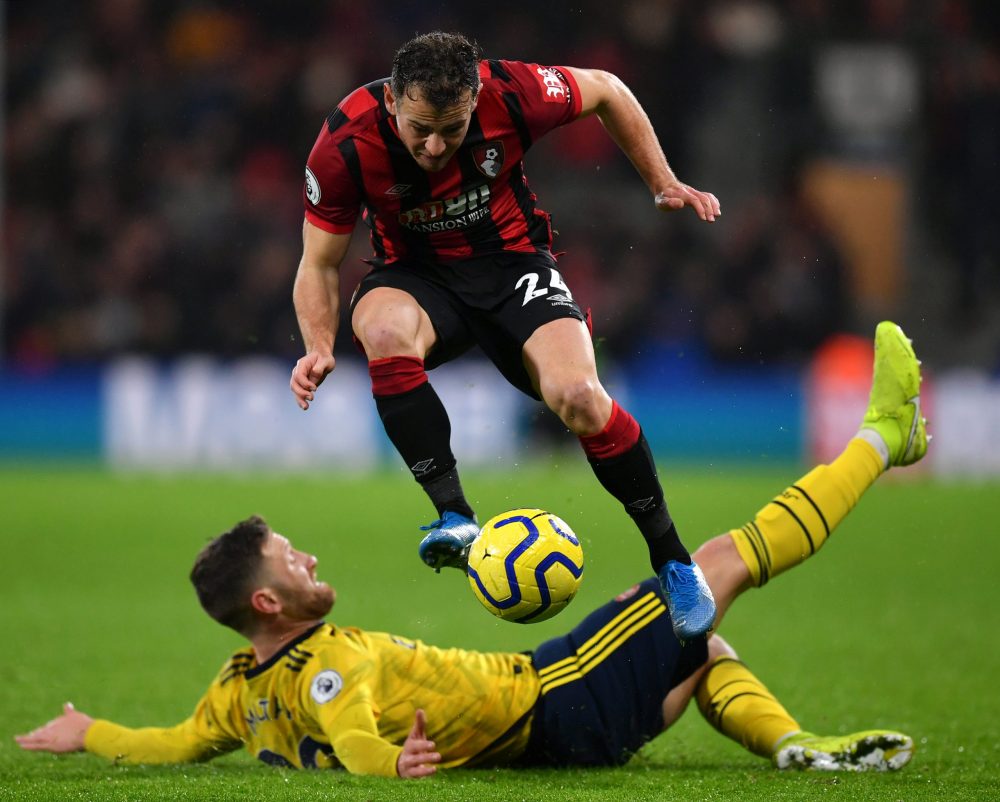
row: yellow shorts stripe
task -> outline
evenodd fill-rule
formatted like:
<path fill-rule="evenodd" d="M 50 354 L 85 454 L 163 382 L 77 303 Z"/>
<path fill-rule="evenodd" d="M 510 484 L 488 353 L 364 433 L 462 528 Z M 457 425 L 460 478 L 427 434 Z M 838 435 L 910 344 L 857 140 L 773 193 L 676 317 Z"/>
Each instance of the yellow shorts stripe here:
<path fill-rule="evenodd" d="M 538 671 L 540 678 L 547 677 L 575 663 L 593 649 L 598 648 L 606 638 L 614 637 L 616 631 L 644 613 L 648 609 L 658 605 L 663 607 L 656 594 L 651 592 L 634 603 L 617 615 L 590 638 L 582 644 L 575 654 L 551 664 Z"/>
<path fill-rule="evenodd" d="M 599 663 L 611 651 L 619 645 L 633 633 L 664 612 L 666 607 L 653 595 L 653 604 L 643 604 L 633 615 L 621 620 L 615 630 L 606 634 L 598 643 L 593 638 L 589 640 L 573 655 L 549 666 L 538 673 L 543 683 L 552 681 L 568 672 L 581 671 L 585 673 L 591 669 L 591 663 L 596 659 Z"/>
<path fill-rule="evenodd" d="M 635 633 L 666 612 L 666 608 L 661 604 L 658 609 L 654 609 L 626 630 L 615 640 L 607 645 L 601 653 L 592 656 L 586 661 L 581 661 L 576 671 L 559 677 L 551 677 L 541 682 L 541 694 L 545 694 L 576 679 L 581 679 L 609 656 Z"/>
<path fill-rule="evenodd" d="M 649 593 L 626 610 L 619 614 L 580 647 L 577 653 L 545 667 L 539 671 L 542 694 L 583 677 L 606 659 L 635 633 L 666 612 L 666 608 L 655 593 Z"/>

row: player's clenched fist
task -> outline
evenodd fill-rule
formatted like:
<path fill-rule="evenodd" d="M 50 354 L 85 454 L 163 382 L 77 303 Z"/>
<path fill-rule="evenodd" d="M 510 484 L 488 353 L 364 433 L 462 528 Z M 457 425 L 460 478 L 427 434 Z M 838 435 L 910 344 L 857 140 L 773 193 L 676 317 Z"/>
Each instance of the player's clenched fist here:
<path fill-rule="evenodd" d="M 335 358 L 331 355 L 324 355 L 313 351 L 298 360 L 292 372 L 290 383 L 290 387 L 301 409 L 306 410 L 315 397 L 315 391 L 329 373 L 333 371 L 335 364 Z"/>

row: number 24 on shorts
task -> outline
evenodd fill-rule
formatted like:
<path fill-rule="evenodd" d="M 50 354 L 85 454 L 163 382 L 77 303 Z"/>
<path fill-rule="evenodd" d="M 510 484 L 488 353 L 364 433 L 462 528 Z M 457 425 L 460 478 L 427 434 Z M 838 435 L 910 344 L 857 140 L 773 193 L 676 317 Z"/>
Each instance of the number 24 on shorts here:
<path fill-rule="evenodd" d="M 532 272 L 522 275 L 515 284 L 515 290 L 525 286 L 525 294 L 522 307 L 527 305 L 531 301 L 537 298 L 546 297 L 553 290 L 561 290 L 570 301 L 574 297 L 557 270 L 550 268 L 551 277 L 548 286 L 543 285 L 539 287 L 540 277 L 538 273 Z"/>

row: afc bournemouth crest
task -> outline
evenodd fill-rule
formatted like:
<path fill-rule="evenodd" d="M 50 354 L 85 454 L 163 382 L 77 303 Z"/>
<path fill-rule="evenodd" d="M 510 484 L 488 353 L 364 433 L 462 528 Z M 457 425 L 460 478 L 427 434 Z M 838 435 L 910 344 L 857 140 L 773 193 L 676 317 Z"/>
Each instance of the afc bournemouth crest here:
<path fill-rule="evenodd" d="M 478 169 L 489 178 L 496 178 L 500 172 L 504 161 L 504 147 L 502 141 L 497 140 L 488 142 L 473 148 L 473 158 Z"/>

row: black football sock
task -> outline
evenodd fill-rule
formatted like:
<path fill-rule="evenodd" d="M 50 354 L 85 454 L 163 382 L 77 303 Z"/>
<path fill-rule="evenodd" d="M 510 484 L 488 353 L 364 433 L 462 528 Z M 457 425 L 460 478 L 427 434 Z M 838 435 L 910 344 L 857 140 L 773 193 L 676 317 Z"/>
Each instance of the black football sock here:
<path fill-rule="evenodd" d="M 674 560 L 687 564 L 691 563 L 690 555 L 680 540 L 675 526 L 670 517 L 653 458 L 644 435 L 640 432 L 638 441 L 625 452 L 616 456 L 604 458 L 587 457 L 591 467 L 603 487 L 612 495 L 621 502 L 638 527 L 647 543 L 652 567 L 657 572 L 667 561 Z"/>
<path fill-rule="evenodd" d="M 447 511 L 455 511 L 475 521 L 475 514 L 465 498 L 457 468 L 453 467 L 451 470 L 436 478 L 421 483 L 423 488 L 435 506 L 440 517 Z"/>
<path fill-rule="evenodd" d="M 475 516 L 464 495 L 450 444 L 451 427 L 447 412 L 430 383 L 425 381 L 413 389 L 399 394 L 375 396 L 376 406 L 386 432 L 416 480 L 426 492 L 440 516 L 448 509 L 471 518 Z"/>

